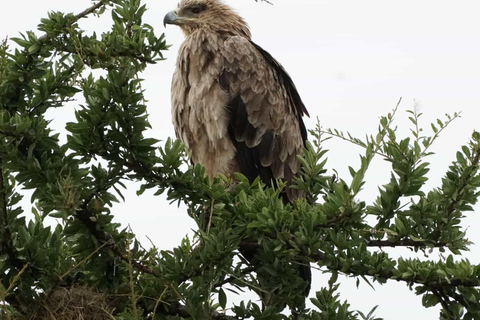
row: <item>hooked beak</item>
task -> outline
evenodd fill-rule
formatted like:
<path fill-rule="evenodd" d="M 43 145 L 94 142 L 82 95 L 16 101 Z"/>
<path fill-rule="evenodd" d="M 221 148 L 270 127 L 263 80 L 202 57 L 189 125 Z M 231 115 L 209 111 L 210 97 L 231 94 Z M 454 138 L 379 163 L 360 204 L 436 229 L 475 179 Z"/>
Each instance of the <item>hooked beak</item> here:
<path fill-rule="evenodd" d="M 165 28 L 166 26 L 166 24 L 178 24 L 176 23 L 178 19 L 176 14 L 175 11 L 169 11 L 165 16 L 163 22 Z"/>

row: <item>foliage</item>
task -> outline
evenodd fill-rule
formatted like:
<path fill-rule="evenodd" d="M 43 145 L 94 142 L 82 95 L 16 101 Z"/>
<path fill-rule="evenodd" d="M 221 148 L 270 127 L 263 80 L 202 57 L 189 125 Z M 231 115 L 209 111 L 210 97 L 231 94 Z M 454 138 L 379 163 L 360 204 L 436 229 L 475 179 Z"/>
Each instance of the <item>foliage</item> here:
<path fill-rule="evenodd" d="M 287 319 L 375 319 L 375 308 L 368 313 L 352 310 L 348 302 L 339 300 L 337 276 L 342 274 L 371 282 L 401 281 L 421 296 L 424 307 L 441 304 L 441 319 L 480 319 L 480 267 L 455 257 L 470 246 L 460 223 L 466 212 L 471 211 L 479 196 L 480 133 L 474 132 L 468 145 L 462 146 L 439 187 L 429 191 L 424 190 L 429 164 L 426 160 L 431 146 L 442 131 L 458 114 L 432 125 L 433 136 L 425 136 L 419 123 L 420 114 L 408 110 L 413 127 L 410 137 L 400 138 L 393 124 L 397 109 L 381 119 L 377 134 L 362 140 L 336 130 L 313 129 L 314 141 L 307 143 L 302 162 L 302 174 L 295 187 L 307 192 L 307 198 L 286 205 L 278 196 L 279 190 L 268 189 L 258 180 L 250 184 L 244 176 L 236 173 L 234 185 L 231 178 L 217 177 L 210 181 L 200 165 L 190 166 L 181 142 L 169 140 L 159 148 L 158 140 L 144 136 L 149 124 L 139 73 L 152 63 L 162 60 L 162 51 L 168 48 L 163 35 L 157 38 L 152 27 L 141 21 L 146 8 L 137 0 L 99 1 L 78 15 L 53 12 L 38 27 L 45 34 L 38 38 L 32 31 L 12 40 L 17 44 L 16 49 L 8 49 L 12 42 L 5 41 L 0 50 L 0 275 L 0 314 L 3 319 L 29 319 L 51 310 L 52 300 L 62 288 L 94 297 L 103 294 L 111 319 Z M 193 239 L 186 238 L 173 250 L 144 249 L 129 230 L 120 228 L 112 212 L 126 180 L 141 182 L 139 196 L 148 188 L 168 195 L 169 201 L 185 203 L 198 228 Z M 365 148 L 358 169 L 350 168 L 351 182 L 326 173 L 326 153 L 321 142 L 335 136 Z M 367 170 L 375 155 L 391 163 L 390 182 L 380 187 L 377 200 L 369 206 L 358 198 Z M 71 106 L 71 101 L 81 93 L 85 101 L 76 111 L 76 121 L 67 124 L 68 138 L 63 144 L 45 119 L 46 110 Z M 312 299 L 313 309 L 306 308 L 302 294 L 305 284 L 295 271 L 299 264 L 311 264 L 332 277 Z M 439 261 L 392 258 L 380 247 L 409 247 L 421 251 L 437 248 L 452 253 Z M 89 15 L 101 15 L 111 9 L 112 29 L 100 36 L 80 30 L 79 19 Z M 261 296 L 269 295 L 269 305 L 265 309 L 250 300 L 232 306 L 226 291 L 241 293 L 249 290 Z M 33 189 L 34 220 L 27 221 L 19 204 L 18 188 Z M 254 251 L 257 263 L 252 266 L 239 252 Z M 48 215 L 62 222 L 53 229 L 43 224 Z M 93 69 L 103 69 L 104 76 L 93 76 Z M 290 308 L 289 316 L 277 312 L 286 306 Z"/>

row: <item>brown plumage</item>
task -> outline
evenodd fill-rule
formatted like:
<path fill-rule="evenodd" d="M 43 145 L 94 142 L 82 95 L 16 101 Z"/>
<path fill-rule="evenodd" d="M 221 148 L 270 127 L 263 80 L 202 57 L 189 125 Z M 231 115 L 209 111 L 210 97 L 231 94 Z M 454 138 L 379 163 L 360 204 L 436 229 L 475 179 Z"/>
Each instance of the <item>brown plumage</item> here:
<path fill-rule="evenodd" d="M 176 134 L 185 144 L 192 157 L 193 163 L 202 163 L 210 177 L 220 174 L 229 176 L 234 172 L 241 172 L 252 181 L 259 176 L 269 187 L 278 179 L 283 179 L 288 185 L 300 170 L 300 163 L 296 157 L 302 152 L 307 135 L 302 116 L 308 113 L 290 77 L 279 63 L 267 52 L 251 41 L 250 31 L 245 21 L 230 8 L 219 0 L 181 0 L 177 9 L 165 15 L 164 23 L 179 25 L 186 37 L 179 50 L 178 58 L 172 84 L 172 116 Z M 287 187 L 283 197 L 290 202 L 300 196 L 296 190 Z M 310 280 L 310 269 L 300 270 L 303 279 Z"/>
<path fill-rule="evenodd" d="M 164 22 L 179 25 L 187 37 L 180 48 L 172 85 L 172 115 L 176 133 L 191 153 L 193 163 L 202 163 L 210 177 L 219 174 L 229 175 L 234 172 L 241 172 L 251 180 L 259 176 L 268 186 L 277 179 L 283 179 L 289 184 L 300 169 L 300 164 L 296 156 L 301 154 L 306 138 L 306 131 L 302 118 L 307 112 L 291 79 L 280 64 L 268 53 L 251 41 L 250 31 L 245 21 L 228 6 L 217 0 L 182 0 L 177 9 L 166 15 Z M 287 196 L 290 201 L 298 197 L 298 193 L 291 189 L 287 189 Z"/>

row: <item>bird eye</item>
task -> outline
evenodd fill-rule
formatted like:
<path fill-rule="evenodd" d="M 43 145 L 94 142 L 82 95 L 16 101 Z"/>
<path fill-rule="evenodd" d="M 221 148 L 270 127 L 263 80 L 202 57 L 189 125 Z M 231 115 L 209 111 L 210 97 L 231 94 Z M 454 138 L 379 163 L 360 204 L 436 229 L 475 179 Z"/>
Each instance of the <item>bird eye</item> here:
<path fill-rule="evenodd" d="M 198 14 L 204 10 L 205 8 L 201 6 L 196 6 L 192 8 L 191 7 L 191 12 L 194 14 Z"/>

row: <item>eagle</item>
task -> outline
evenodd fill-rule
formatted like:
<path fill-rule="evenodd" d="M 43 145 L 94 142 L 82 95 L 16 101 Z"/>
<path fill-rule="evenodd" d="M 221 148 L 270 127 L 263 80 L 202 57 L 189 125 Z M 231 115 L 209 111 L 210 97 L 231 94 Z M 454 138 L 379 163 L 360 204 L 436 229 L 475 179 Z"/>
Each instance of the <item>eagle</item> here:
<path fill-rule="evenodd" d="M 240 172 L 252 181 L 259 176 L 266 185 L 271 186 L 280 178 L 289 185 L 300 172 L 300 163 L 297 156 L 301 154 L 307 138 L 307 132 L 302 117 L 309 114 L 291 78 L 281 65 L 266 51 L 252 41 L 250 30 L 244 19 L 234 12 L 230 7 L 218 0 L 181 0 L 177 9 L 168 13 L 164 19 L 164 24 L 178 25 L 186 36 L 179 50 L 171 91 L 172 105 L 172 117 L 177 137 L 182 140 L 191 156 L 192 162 L 202 164 L 210 177 L 222 174 L 228 176 L 235 172 Z M 291 201 L 301 196 L 298 191 L 287 187 L 285 191 L 287 199 Z"/>
<path fill-rule="evenodd" d="M 233 9 L 219 0 L 181 0 L 176 9 L 166 14 L 164 24 L 178 25 L 186 37 L 179 49 L 171 90 L 172 117 L 176 135 L 184 143 L 193 163 L 201 163 L 210 177 L 221 174 L 229 177 L 235 172 L 240 172 L 252 181 L 259 177 L 268 186 L 276 186 L 276 180 L 284 180 L 287 185 L 282 195 L 285 201 L 290 202 L 302 196 L 299 191 L 288 187 L 300 172 L 301 166 L 297 156 L 301 154 L 307 139 L 307 132 L 302 117 L 309 114 L 291 78 L 279 62 L 252 40 L 248 25 Z M 303 277 L 309 284 L 310 268 Z"/>

